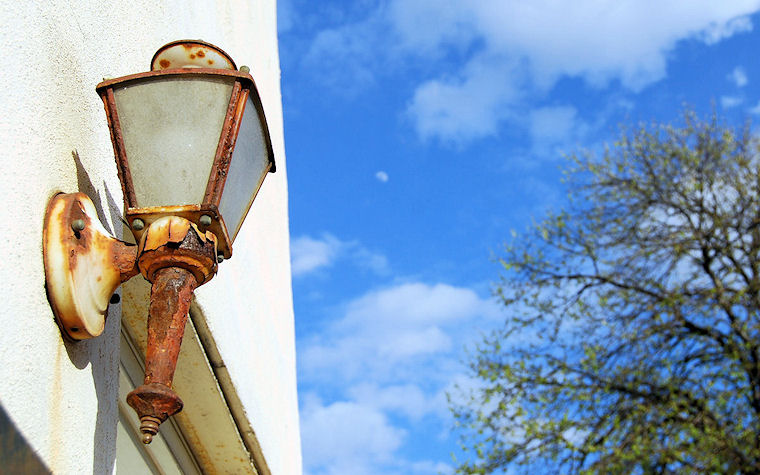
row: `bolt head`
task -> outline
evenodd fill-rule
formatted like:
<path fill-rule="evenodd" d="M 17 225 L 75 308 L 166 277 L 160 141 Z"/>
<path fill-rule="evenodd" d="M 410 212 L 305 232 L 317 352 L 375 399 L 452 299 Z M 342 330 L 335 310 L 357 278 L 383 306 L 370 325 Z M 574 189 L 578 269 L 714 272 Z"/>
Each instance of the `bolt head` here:
<path fill-rule="evenodd" d="M 199 220 L 200 224 L 204 226 L 208 226 L 211 225 L 212 221 L 212 220 L 211 216 L 207 215 L 202 215 Z"/>
<path fill-rule="evenodd" d="M 71 228 L 76 232 L 84 230 L 85 226 L 85 221 L 82 219 L 74 219 L 71 224 Z"/>
<path fill-rule="evenodd" d="M 239 68 L 239 71 L 244 73 L 248 73 L 250 72 L 250 68 L 247 66 L 244 65 Z"/>
<path fill-rule="evenodd" d="M 144 229 L 145 225 L 144 221 L 138 218 L 132 221 L 132 228 L 135 230 L 139 231 L 143 229 Z"/>

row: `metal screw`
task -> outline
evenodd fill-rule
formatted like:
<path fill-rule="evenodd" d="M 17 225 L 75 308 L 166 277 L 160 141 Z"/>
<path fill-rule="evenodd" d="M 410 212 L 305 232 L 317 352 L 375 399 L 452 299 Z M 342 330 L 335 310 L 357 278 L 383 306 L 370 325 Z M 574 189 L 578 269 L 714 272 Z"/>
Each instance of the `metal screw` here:
<path fill-rule="evenodd" d="M 118 304 L 120 301 L 120 296 L 118 293 L 114 293 L 111 297 L 110 299 L 110 303 L 113 304 Z"/>
<path fill-rule="evenodd" d="M 217 261 L 218 263 L 222 263 L 224 261 L 224 257 L 223 254 L 218 254 L 217 257 Z"/>
<path fill-rule="evenodd" d="M 201 216 L 199 220 L 200 224 L 204 226 L 208 226 L 212 223 L 212 219 L 211 216 L 205 214 Z"/>
<path fill-rule="evenodd" d="M 143 229 L 144 229 L 145 225 L 144 221 L 138 218 L 132 221 L 132 228 L 135 230 L 139 231 Z"/>
<path fill-rule="evenodd" d="M 241 72 L 244 73 L 248 73 L 250 72 L 250 68 L 247 66 L 244 65 L 239 68 L 240 73 Z"/>
<path fill-rule="evenodd" d="M 77 232 L 84 230 L 85 226 L 85 221 L 82 219 L 76 219 L 72 221 L 71 226 L 74 231 Z"/>

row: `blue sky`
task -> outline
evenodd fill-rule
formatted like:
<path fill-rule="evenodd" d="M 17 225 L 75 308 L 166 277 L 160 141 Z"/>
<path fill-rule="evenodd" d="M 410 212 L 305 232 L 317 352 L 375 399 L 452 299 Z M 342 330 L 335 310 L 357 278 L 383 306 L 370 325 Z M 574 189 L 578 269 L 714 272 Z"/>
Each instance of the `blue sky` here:
<path fill-rule="evenodd" d="M 465 368 L 466 348 L 475 344 L 482 333 L 501 324 L 505 316 L 490 295 L 500 270 L 493 260 L 504 243 L 544 215 L 563 206 L 566 193 L 560 180 L 565 154 L 583 149 L 598 151 L 617 137 L 620 124 L 654 120 L 677 121 L 685 103 L 704 115 L 714 109 L 729 121 L 739 122 L 760 115 L 760 14 L 760 1 L 532 0 L 375 0 L 339 1 L 279 0 L 278 15 L 289 188 L 301 427 L 305 474 L 314 475 L 428 474 L 449 472 L 459 443 L 444 395 L 456 385 L 472 387 Z"/>

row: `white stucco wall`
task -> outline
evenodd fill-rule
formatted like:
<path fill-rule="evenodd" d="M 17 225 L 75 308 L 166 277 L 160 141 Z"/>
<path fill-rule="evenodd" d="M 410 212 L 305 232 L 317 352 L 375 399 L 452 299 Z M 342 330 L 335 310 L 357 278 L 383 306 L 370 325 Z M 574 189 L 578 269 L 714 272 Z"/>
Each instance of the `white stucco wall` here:
<path fill-rule="evenodd" d="M 0 405 L 24 439 L 47 467 L 57 473 L 110 473 L 114 467 L 117 411 L 118 315 L 112 311 L 103 336 L 77 344 L 64 343 L 46 300 L 41 248 L 42 224 L 47 201 L 55 192 L 85 191 L 103 211 L 106 228 L 121 230 L 122 198 L 103 106 L 93 88 L 103 79 L 147 70 L 153 51 L 169 41 L 185 38 L 199 38 L 224 48 L 239 64 L 249 65 L 263 99 L 277 160 L 278 172 L 268 177 L 235 246 L 233 259 L 221 265 L 219 275 L 196 294 L 273 474 L 297 474 L 301 469 L 295 378 L 295 355 L 288 247 L 287 197 L 276 29 L 275 0 L 201 1 L 163 1 L 43 0 L 24 2 L 0 0 L 0 37 L 5 45 L 3 70 L 0 79 L 0 176 L 2 239 L 0 243 L 2 290 L 0 346 Z"/>

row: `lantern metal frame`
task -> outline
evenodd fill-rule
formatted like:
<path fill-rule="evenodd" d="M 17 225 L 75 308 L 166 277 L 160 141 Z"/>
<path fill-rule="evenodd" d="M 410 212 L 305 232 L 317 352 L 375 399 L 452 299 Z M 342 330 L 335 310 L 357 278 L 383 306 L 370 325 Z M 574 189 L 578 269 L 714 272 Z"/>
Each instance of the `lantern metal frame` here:
<path fill-rule="evenodd" d="M 204 231 L 210 231 L 218 237 L 219 254 L 228 260 L 232 254 L 232 245 L 240 229 L 241 222 L 231 231 L 218 211 L 243 116 L 249 97 L 257 111 L 268 156 L 268 166 L 260 178 L 243 215 L 247 213 L 256 197 L 267 173 L 276 171 L 273 149 L 261 99 L 253 77 L 245 71 L 205 68 L 178 68 L 150 71 L 104 81 L 97 85 L 96 90 L 104 103 L 117 165 L 117 170 L 123 193 L 126 219 L 137 241 L 152 223 L 165 216 L 180 216 L 196 224 Z M 235 80 L 203 198 L 201 203 L 172 206 L 140 207 L 134 188 L 114 95 L 115 88 L 152 79 L 165 78 L 203 77 L 231 77 Z M 203 223 L 200 217 L 205 215 L 211 218 L 210 224 Z M 140 220 L 136 227 L 135 220 Z"/>

